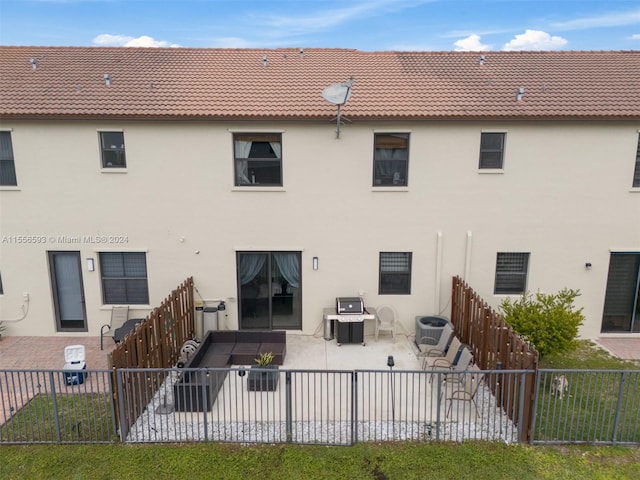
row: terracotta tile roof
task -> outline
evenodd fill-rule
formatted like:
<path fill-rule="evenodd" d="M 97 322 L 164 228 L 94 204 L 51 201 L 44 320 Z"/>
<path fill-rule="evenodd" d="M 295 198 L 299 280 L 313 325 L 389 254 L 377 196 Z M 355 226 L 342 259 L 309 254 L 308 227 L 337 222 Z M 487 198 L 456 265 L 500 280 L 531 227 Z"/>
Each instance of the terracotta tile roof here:
<path fill-rule="evenodd" d="M 354 78 L 352 96 L 341 112 L 349 118 L 473 118 L 482 117 L 515 118 L 563 117 L 640 118 L 640 51 L 484 52 L 484 64 L 480 65 L 478 52 L 366 52 L 344 49 L 305 49 L 302 58 L 297 49 L 181 49 L 70 47 L 18 47 L 0 46 L 0 114 L 4 117 L 37 117 L 41 116 L 100 117 L 284 118 L 297 119 L 329 118 L 335 116 L 336 108 L 322 99 L 321 92 L 325 86 Z M 515 100 L 518 87 L 526 89 L 522 101 Z M 105 85 L 104 74 L 111 75 L 111 86 Z M 37 60 L 37 68 L 32 68 L 31 59 Z M 263 66 L 263 56 L 267 56 L 267 66 Z"/>

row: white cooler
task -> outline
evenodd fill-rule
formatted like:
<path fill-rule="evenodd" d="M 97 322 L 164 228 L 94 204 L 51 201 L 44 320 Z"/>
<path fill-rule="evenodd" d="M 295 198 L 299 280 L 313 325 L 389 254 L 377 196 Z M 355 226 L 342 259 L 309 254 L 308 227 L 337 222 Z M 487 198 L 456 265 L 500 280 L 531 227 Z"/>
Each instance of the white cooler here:
<path fill-rule="evenodd" d="M 71 345 L 64 348 L 65 363 L 63 370 L 64 378 L 66 385 L 74 385 L 83 384 L 86 376 L 86 358 L 84 345 Z"/>

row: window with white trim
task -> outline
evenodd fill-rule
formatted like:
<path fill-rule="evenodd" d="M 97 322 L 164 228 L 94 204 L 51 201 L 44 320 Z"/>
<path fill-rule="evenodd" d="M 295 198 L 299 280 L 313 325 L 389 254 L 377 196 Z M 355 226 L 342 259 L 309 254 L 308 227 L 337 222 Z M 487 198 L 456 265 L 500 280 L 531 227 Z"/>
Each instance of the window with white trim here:
<path fill-rule="evenodd" d="M 530 254 L 527 252 L 497 252 L 494 294 L 520 294 L 526 292 L 529 258 Z"/>
<path fill-rule="evenodd" d="M 408 181 L 409 133 L 376 133 L 374 137 L 374 163 L 373 186 L 408 186 Z"/>
<path fill-rule="evenodd" d="M 126 158 L 125 151 L 124 132 L 120 131 L 102 131 L 104 132 L 99 132 L 101 145 L 102 168 L 106 169 L 117 168 L 126 168 Z"/>
<path fill-rule="evenodd" d="M 379 261 L 379 294 L 411 294 L 411 276 L 412 252 L 380 252 Z"/>
<path fill-rule="evenodd" d="M 282 186 L 282 142 L 280 133 L 235 133 L 233 137 L 234 143 L 234 158 L 235 186 Z"/>
<path fill-rule="evenodd" d="M 7 131 L 0 131 L 0 186 L 17 186 L 17 181 L 14 158 L 12 143 L 11 132 Z"/>
<path fill-rule="evenodd" d="M 483 132 L 481 135 L 479 165 L 479 169 L 503 169 L 505 133 L 491 133 Z"/>
<path fill-rule="evenodd" d="M 99 252 L 103 300 L 104 304 L 128 305 L 133 304 L 140 304 L 145 305 L 149 304 L 148 282 L 147 277 L 146 254 L 142 252 Z"/>

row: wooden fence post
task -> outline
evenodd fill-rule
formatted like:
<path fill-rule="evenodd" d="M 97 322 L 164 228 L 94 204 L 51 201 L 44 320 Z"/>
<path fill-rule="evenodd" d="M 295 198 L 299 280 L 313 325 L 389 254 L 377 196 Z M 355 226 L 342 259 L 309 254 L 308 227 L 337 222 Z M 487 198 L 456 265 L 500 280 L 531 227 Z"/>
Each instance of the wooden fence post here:
<path fill-rule="evenodd" d="M 126 431 L 120 433 L 123 440 L 129 434 L 128 430 L 136 420 L 139 414 L 145 406 L 135 404 L 135 391 L 140 391 L 136 384 L 142 382 L 149 398 L 160 388 L 160 377 L 154 376 L 152 381 L 147 381 L 145 375 L 128 375 L 122 382 L 126 412 L 120 411 L 119 393 L 117 389 L 117 370 L 123 368 L 168 368 L 174 365 L 178 358 L 180 349 L 185 340 L 192 337 L 194 332 L 193 289 L 193 278 L 190 277 L 184 281 L 162 301 L 160 306 L 155 308 L 135 330 L 124 338 L 108 356 L 108 362 L 111 373 L 113 388 L 113 399 L 116 415 L 117 424 L 125 426 Z"/>
<path fill-rule="evenodd" d="M 454 328 L 462 343 L 468 344 L 474 353 L 475 361 L 481 369 L 497 369 L 499 364 L 501 370 L 534 370 L 524 376 L 523 381 L 519 375 L 512 379 L 499 374 L 487 376 L 487 381 L 496 399 L 497 404 L 513 421 L 521 423 L 522 442 L 531 442 L 533 407 L 535 393 L 535 381 L 538 365 L 538 352 L 520 337 L 505 323 L 503 318 L 496 312 L 469 286 L 458 276 L 454 276 L 452 282 L 451 318 Z M 523 401 L 522 418 L 518 417 L 519 403 Z M 524 380 L 524 397 L 519 387 Z"/>

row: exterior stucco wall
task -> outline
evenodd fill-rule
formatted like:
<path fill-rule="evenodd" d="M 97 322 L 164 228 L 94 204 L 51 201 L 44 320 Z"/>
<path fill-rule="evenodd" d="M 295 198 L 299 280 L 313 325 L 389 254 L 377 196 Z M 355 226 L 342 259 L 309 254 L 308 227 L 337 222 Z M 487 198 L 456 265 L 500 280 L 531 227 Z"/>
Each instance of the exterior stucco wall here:
<path fill-rule="evenodd" d="M 227 301 L 227 328 L 238 327 L 235 251 L 242 250 L 302 250 L 303 332 L 312 334 L 321 326 L 321 308 L 333 305 L 336 296 L 353 296 L 365 291 L 366 305 L 393 304 L 408 332 L 413 332 L 415 315 L 449 313 L 451 276 L 468 272 L 467 282 L 494 307 L 504 298 L 493 294 L 496 251 L 531 252 L 527 288 L 551 293 L 565 286 L 582 291 L 579 303 L 588 318 L 580 334 L 592 338 L 599 335 L 610 250 L 640 251 L 640 191 L 630 189 L 640 125 L 630 122 L 428 122 L 395 124 L 354 122 L 342 127 L 341 138 L 336 140 L 334 123 L 235 123 L 196 122 L 4 121 L 0 128 L 11 129 L 19 189 L 0 190 L 2 239 L 22 235 L 41 236 L 45 242 L 28 244 L 3 241 L 0 245 L 0 268 L 5 293 L 0 298 L 1 318 L 10 320 L 20 318 L 23 292 L 30 293 L 29 313 L 21 322 L 8 322 L 7 335 L 53 335 L 56 331 L 47 250 L 68 250 L 81 252 L 89 335 L 98 335 L 102 324 L 109 322 L 110 308 L 102 305 L 98 251 L 146 251 L 151 308 L 159 304 L 167 293 L 191 274 L 204 298 Z M 232 131 L 282 132 L 284 188 L 234 189 Z M 373 132 L 410 132 L 409 187 L 396 189 L 372 189 Z M 380 251 L 413 252 L 411 295 L 378 295 L 378 256 Z M 126 173 L 101 172 L 98 130 L 124 129 L 127 161 Z M 504 168 L 500 174 L 478 172 L 480 131 L 507 131 Z M 126 242 L 93 244 L 81 240 L 84 235 L 126 237 Z M 96 271 L 88 272 L 84 264 L 87 257 L 96 259 Z M 132 306 L 133 315 L 146 313 L 149 309 Z M 319 270 L 312 270 L 313 256 L 319 257 Z M 62 237 L 81 238 L 80 242 L 62 241 Z"/>

